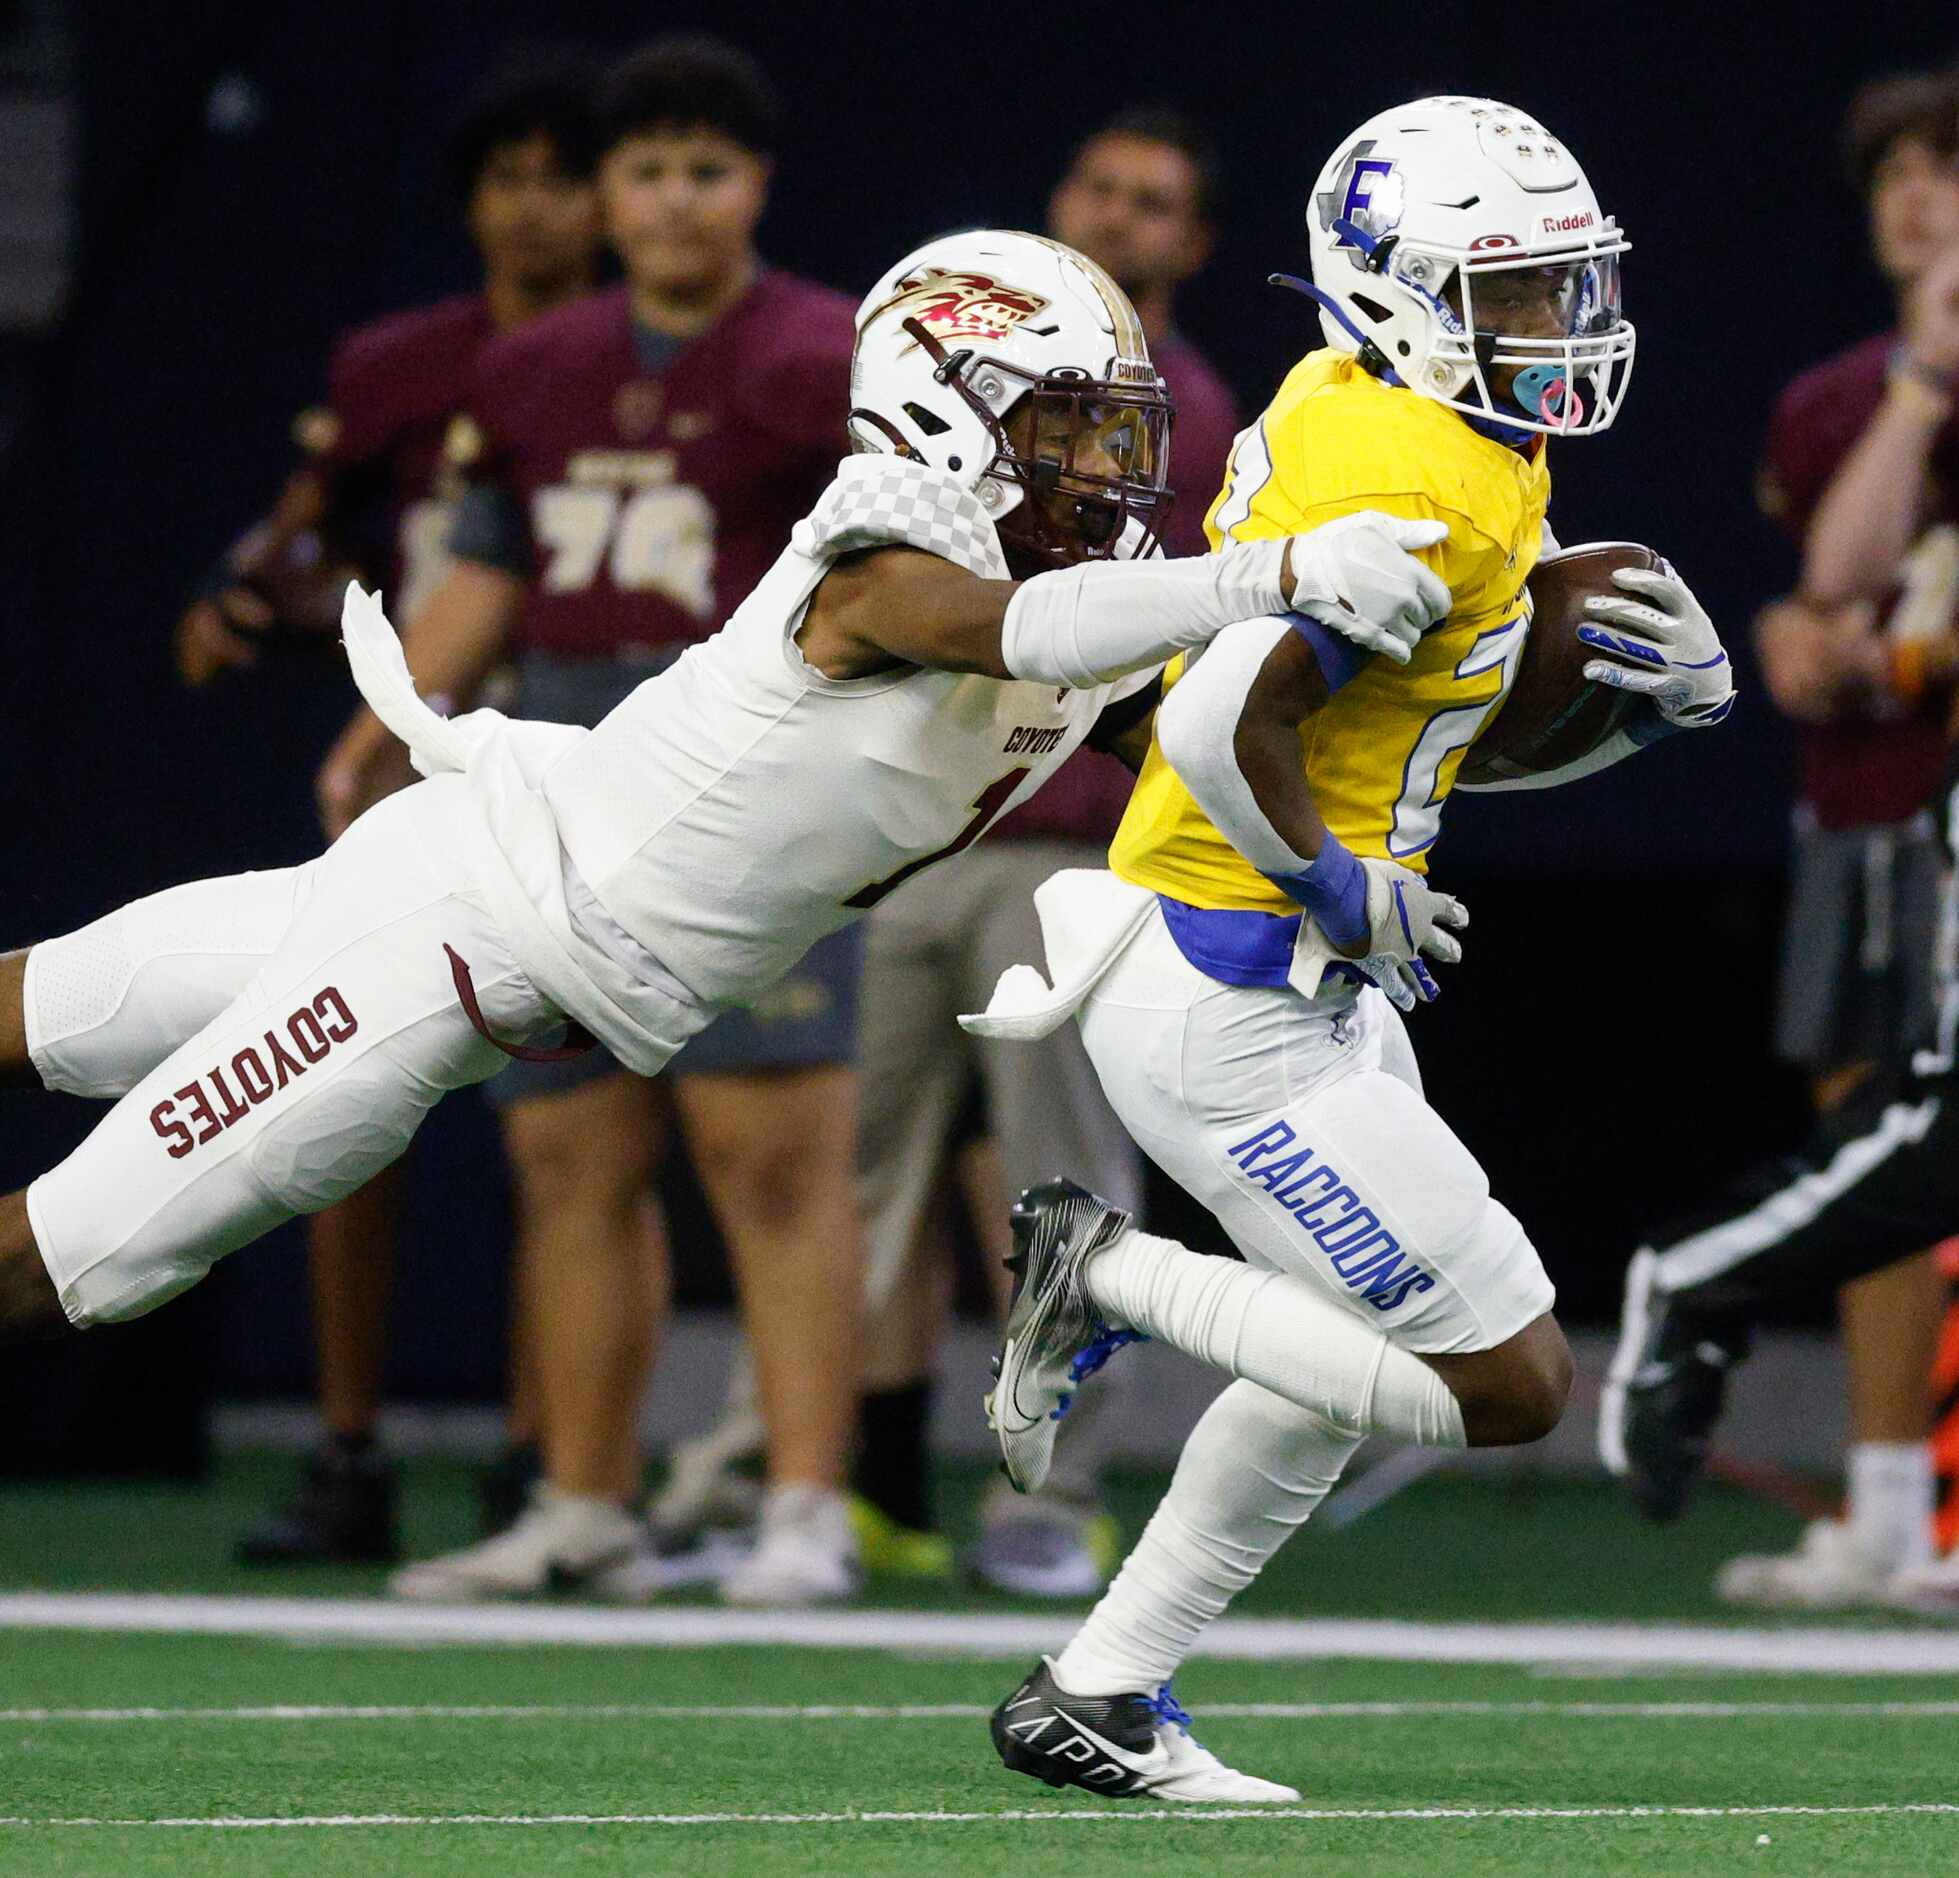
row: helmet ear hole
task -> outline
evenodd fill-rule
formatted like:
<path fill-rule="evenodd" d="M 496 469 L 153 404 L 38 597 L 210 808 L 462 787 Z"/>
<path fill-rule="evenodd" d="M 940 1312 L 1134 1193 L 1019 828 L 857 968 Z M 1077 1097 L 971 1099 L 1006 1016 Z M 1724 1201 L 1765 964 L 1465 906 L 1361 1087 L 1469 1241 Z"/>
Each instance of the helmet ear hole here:
<path fill-rule="evenodd" d="M 908 401 L 902 407 L 924 436 L 931 437 L 946 433 L 952 427 L 936 413 L 915 401 Z"/>
<path fill-rule="evenodd" d="M 1392 317 L 1390 310 L 1379 302 L 1361 293 L 1354 292 L 1349 295 L 1352 304 L 1376 325 L 1388 324 Z"/>

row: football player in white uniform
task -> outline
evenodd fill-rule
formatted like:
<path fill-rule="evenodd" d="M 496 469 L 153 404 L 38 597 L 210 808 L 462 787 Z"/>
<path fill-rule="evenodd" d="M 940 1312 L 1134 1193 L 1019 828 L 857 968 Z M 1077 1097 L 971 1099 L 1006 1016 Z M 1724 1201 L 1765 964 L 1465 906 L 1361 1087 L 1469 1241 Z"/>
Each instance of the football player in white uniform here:
<path fill-rule="evenodd" d="M 429 779 L 380 803 L 310 864 L 189 884 L 132 903 L 75 933 L 0 958 L 0 1078 L 115 1101 L 75 1153 L 0 1205 L 0 1341 L 131 1317 L 155 1307 L 284 1218 L 331 1204 L 397 1157 L 435 1100 L 574 1027 L 649 1076 L 721 1010 L 757 995 L 819 937 L 848 923 L 901 879 L 967 845 L 1062 763 L 1115 705 L 1104 734 L 1147 714 L 1153 669 L 1235 620 L 1286 612 L 1402 659 L 1447 596 L 1411 554 L 1440 529 L 1363 515 L 1305 541 L 1265 540 L 1192 562 L 1135 561 L 1162 521 L 1170 411 L 1129 302 L 1101 271 L 1059 243 L 982 231 L 930 243 L 889 272 L 859 311 L 850 456 L 782 555 L 721 632 L 644 685 L 594 730 L 511 721 L 489 710 L 444 719 L 420 700 L 377 600 L 351 590 L 344 629 L 357 683 Z"/>

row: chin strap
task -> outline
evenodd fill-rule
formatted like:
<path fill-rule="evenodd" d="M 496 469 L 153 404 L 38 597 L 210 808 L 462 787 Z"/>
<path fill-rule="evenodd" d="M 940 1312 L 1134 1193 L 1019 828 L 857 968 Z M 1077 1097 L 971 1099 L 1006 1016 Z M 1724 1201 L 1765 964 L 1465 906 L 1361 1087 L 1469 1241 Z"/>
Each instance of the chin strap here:
<path fill-rule="evenodd" d="M 1467 424 L 1479 434 L 1514 450 L 1527 450 L 1543 432 L 1506 425 L 1499 419 L 1479 416 L 1465 412 L 1458 412 Z"/>
<path fill-rule="evenodd" d="M 1395 387 L 1408 388 L 1372 339 L 1362 332 L 1333 298 L 1308 280 L 1285 273 L 1273 273 L 1267 277 L 1267 284 L 1293 290 L 1307 297 L 1334 320 L 1355 342 L 1361 353 L 1363 365 L 1374 374 Z"/>

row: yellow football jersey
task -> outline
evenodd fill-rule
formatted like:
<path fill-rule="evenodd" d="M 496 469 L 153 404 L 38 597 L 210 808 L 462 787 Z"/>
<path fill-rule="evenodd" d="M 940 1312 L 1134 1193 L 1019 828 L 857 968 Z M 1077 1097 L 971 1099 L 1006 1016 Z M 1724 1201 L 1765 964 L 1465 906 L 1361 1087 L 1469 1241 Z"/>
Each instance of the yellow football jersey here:
<path fill-rule="evenodd" d="M 1322 349 L 1299 361 L 1257 424 L 1241 434 L 1206 525 L 1212 543 L 1299 534 L 1360 509 L 1449 524 L 1449 537 L 1419 556 L 1446 582 L 1454 599 L 1448 618 L 1425 633 L 1407 666 L 1371 657 L 1301 731 L 1302 755 L 1314 799 L 1329 829 L 1357 856 L 1393 859 L 1421 872 L 1462 757 L 1509 689 L 1527 628 L 1526 580 L 1539 553 L 1550 484 L 1542 447 L 1523 454 L 1479 433 L 1443 405 L 1372 377 L 1346 354 Z M 1153 742 L 1110 852 L 1110 865 L 1121 877 L 1194 906 L 1292 913 L 1297 905 L 1251 866 L 1210 823 Z M 1165 673 L 1166 690 L 1183 670 L 1179 659 Z"/>

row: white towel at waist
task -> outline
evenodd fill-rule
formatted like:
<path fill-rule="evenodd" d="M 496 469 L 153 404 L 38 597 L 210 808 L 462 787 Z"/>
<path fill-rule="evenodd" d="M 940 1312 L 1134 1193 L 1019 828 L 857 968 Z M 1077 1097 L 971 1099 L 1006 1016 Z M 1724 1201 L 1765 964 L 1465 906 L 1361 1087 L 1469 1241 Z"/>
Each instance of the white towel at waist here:
<path fill-rule="evenodd" d="M 1033 965 L 1013 965 L 1001 976 L 984 1013 L 959 1016 L 961 1027 L 976 1035 L 1024 1041 L 1045 1037 L 1074 1015 L 1112 964 L 1143 927 L 1156 906 L 1156 895 L 1105 870 L 1071 869 L 1052 874 L 1033 894 L 1053 985 Z"/>
<path fill-rule="evenodd" d="M 566 862 L 554 815 L 537 784 L 550 765 L 590 733 L 578 726 L 513 719 L 487 708 L 445 719 L 418 696 L 398 639 L 376 596 L 350 584 L 343 609 L 343 635 L 355 683 L 378 718 L 409 747 L 416 769 L 432 778 L 458 772 L 465 779 L 477 831 L 469 834 L 472 871 L 515 956 L 538 989 L 563 1013 L 576 1019 L 629 1068 L 651 1077 L 715 1014 L 669 975 L 648 976 L 591 939 L 567 906 Z"/>
<path fill-rule="evenodd" d="M 533 787 L 544 769 L 589 734 L 581 727 L 507 718 L 503 713 L 484 708 L 451 718 L 436 713 L 417 692 L 398 638 L 377 596 L 350 582 L 343 604 L 343 640 L 356 687 L 380 721 L 408 747 L 414 767 L 423 775 L 468 771 L 494 738 L 515 763 L 526 785 Z"/>

